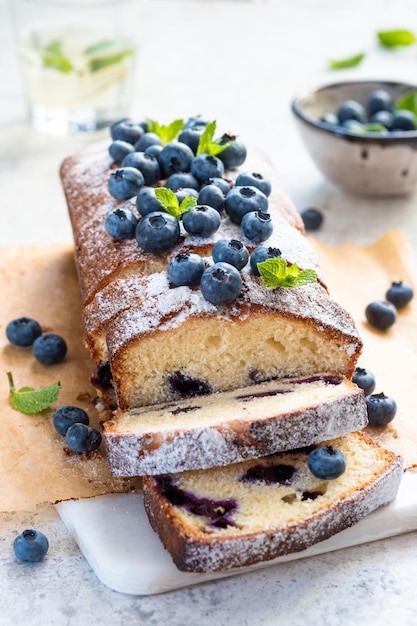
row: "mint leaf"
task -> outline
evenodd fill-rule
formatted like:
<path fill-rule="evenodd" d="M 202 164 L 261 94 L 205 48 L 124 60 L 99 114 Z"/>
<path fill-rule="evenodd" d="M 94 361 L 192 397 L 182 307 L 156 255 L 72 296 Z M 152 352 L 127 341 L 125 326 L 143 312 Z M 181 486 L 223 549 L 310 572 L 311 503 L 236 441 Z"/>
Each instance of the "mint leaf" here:
<path fill-rule="evenodd" d="M 94 43 L 87 47 L 83 50 L 83 54 L 88 55 L 100 53 L 114 47 L 118 42 L 118 40 L 110 39 L 106 39 L 104 40 L 100 40 Z"/>
<path fill-rule="evenodd" d="M 104 56 L 93 58 L 88 61 L 88 67 L 91 72 L 94 72 L 104 68 L 121 62 L 125 58 L 134 54 L 135 50 L 131 48 L 112 54 Z"/>
<path fill-rule="evenodd" d="M 317 274 L 315 270 L 310 269 L 300 270 L 296 263 L 288 266 L 286 261 L 280 257 L 275 257 L 259 263 L 257 265 L 262 280 L 267 288 L 285 287 L 290 288 L 297 287 L 316 282 L 317 280 Z"/>
<path fill-rule="evenodd" d="M 48 408 L 51 404 L 57 400 L 61 386 L 59 381 L 52 385 L 36 390 L 30 387 L 23 387 L 18 390 L 15 389 L 13 379 L 11 372 L 8 372 L 7 375 L 9 380 L 10 396 L 10 400 L 12 407 L 16 410 L 25 414 L 36 414 L 41 412 Z"/>
<path fill-rule="evenodd" d="M 165 211 L 177 219 L 180 220 L 183 214 L 187 212 L 197 205 L 197 200 L 192 196 L 186 196 L 180 204 L 178 199 L 171 189 L 161 187 L 155 189 L 155 195 L 164 211 Z"/>
<path fill-rule="evenodd" d="M 158 135 L 161 140 L 161 144 L 165 145 L 175 139 L 183 128 L 184 127 L 184 123 L 183 119 L 178 119 L 174 121 L 167 125 L 160 125 L 157 121 L 150 119 L 146 119 L 147 127 L 148 132 L 153 132 Z"/>
<path fill-rule="evenodd" d="M 408 110 L 412 112 L 417 116 L 417 90 L 410 90 L 398 99 L 395 104 L 395 110 Z"/>
<path fill-rule="evenodd" d="M 391 48 L 399 46 L 408 46 L 413 44 L 416 42 L 416 38 L 415 34 L 408 30 L 404 29 L 399 29 L 395 30 L 389 30 L 381 31 L 377 32 L 377 37 L 381 45 L 388 48 Z"/>
<path fill-rule="evenodd" d="M 62 49 L 62 40 L 52 40 L 44 49 L 42 53 L 42 62 L 45 67 L 51 67 L 56 69 L 63 73 L 69 73 L 73 70 L 73 66 L 69 59 L 63 54 Z"/>
<path fill-rule="evenodd" d="M 367 123 L 360 126 L 353 126 L 346 129 L 350 132 L 358 134 L 371 133 L 386 133 L 387 131 L 386 127 L 379 123 Z"/>
<path fill-rule="evenodd" d="M 351 68 L 358 66 L 362 62 L 365 57 L 365 53 L 360 53 L 343 59 L 335 60 L 329 60 L 328 65 L 331 70 L 337 70 Z"/>
<path fill-rule="evenodd" d="M 208 123 L 200 137 L 198 146 L 196 154 L 208 154 L 212 156 L 219 154 L 228 146 L 233 142 L 230 141 L 225 143 L 221 145 L 219 140 L 214 140 L 214 136 L 216 129 L 216 121 Z"/>

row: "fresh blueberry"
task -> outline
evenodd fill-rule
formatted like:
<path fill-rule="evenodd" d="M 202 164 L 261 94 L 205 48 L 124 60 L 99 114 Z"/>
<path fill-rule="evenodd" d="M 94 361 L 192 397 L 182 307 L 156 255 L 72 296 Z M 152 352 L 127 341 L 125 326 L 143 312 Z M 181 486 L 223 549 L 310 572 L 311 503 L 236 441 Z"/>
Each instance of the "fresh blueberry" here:
<path fill-rule="evenodd" d="M 195 177 L 189 172 L 181 172 L 172 174 L 168 177 L 164 186 L 172 190 L 183 188 L 191 188 L 199 191 L 199 184 Z"/>
<path fill-rule="evenodd" d="M 358 387 L 364 391 L 365 396 L 370 395 L 374 391 L 376 383 L 374 374 L 369 370 L 365 368 L 356 367 L 352 380 Z"/>
<path fill-rule="evenodd" d="M 192 188 L 179 188 L 181 189 L 177 189 L 173 190 L 174 195 L 176 196 L 180 204 L 187 197 L 194 197 L 197 201 L 198 195 L 198 191 Z"/>
<path fill-rule="evenodd" d="M 191 163 L 194 157 L 194 154 L 190 147 L 185 144 L 178 141 L 172 141 L 163 147 L 163 148 L 159 155 L 159 161 L 163 178 L 167 178 L 174 173 L 191 171 L 190 170 Z"/>
<path fill-rule="evenodd" d="M 367 119 L 365 108 L 358 102 L 354 100 L 345 100 L 339 107 L 337 111 L 337 115 L 340 125 L 347 120 L 355 120 L 362 123 L 366 123 Z"/>
<path fill-rule="evenodd" d="M 162 144 L 151 144 L 143 151 L 147 154 L 151 154 L 149 155 L 153 156 L 159 160 L 159 155 L 163 148 Z"/>
<path fill-rule="evenodd" d="M 380 426 L 386 425 L 394 419 L 397 411 L 397 405 L 394 399 L 382 393 L 372 394 L 365 398 L 367 407 L 368 419 L 370 424 Z"/>
<path fill-rule="evenodd" d="M 217 155 L 223 163 L 225 169 L 234 169 L 241 166 L 245 162 L 247 154 L 246 146 L 234 135 L 226 133 L 221 138 L 219 142 L 221 146 L 230 143 Z"/>
<path fill-rule="evenodd" d="M 118 200 L 123 200 L 128 199 L 136 195 L 143 186 L 144 184 L 144 178 L 142 173 L 134 167 L 124 167 L 123 168 L 119 168 L 111 172 L 108 182 L 108 187 L 111 195 Z"/>
<path fill-rule="evenodd" d="M 102 438 L 100 431 L 83 423 L 76 423 L 70 426 L 66 432 L 65 439 L 67 445 L 72 451 L 83 454 L 86 454 L 97 450 L 100 445 Z"/>
<path fill-rule="evenodd" d="M 140 214 L 143 216 L 147 215 L 149 213 L 163 210 L 159 201 L 155 194 L 155 188 L 151 187 L 143 187 L 138 194 L 136 198 L 136 206 Z"/>
<path fill-rule="evenodd" d="M 228 263 L 236 267 L 239 271 L 245 267 L 249 259 L 249 253 L 247 249 L 241 241 L 234 239 L 219 239 L 214 245 L 212 249 L 212 258 L 215 263 L 222 262 Z"/>
<path fill-rule="evenodd" d="M 134 145 L 136 151 L 144 152 L 146 150 L 151 146 L 157 145 L 161 145 L 161 140 L 159 136 L 155 133 L 151 132 L 145 132 Z"/>
<path fill-rule="evenodd" d="M 196 154 L 201 136 L 205 129 L 205 125 L 197 125 L 190 127 L 183 128 L 183 129 L 178 136 L 178 140 L 184 143 L 189 146 L 192 150 L 194 154 Z"/>
<path fill-rule="evenodd" d="M 271 182 L 267 179 L 260 173 L 248 171 L 240 173 L 236 178 L 235 183 L 236 186 L 252 186 L 257 188 L 261 191 L 267 196 L 269 196 L 271 192 Z"/>
<path fill-rule="evenodd" d="M 127 154 L 134 152 L 134 147 L 128 142 L 120 140 L 114 140 L 110 145 L 108 150 L 110 155 L 116 163 L 121 163 Z"/>
<path fill-rule="evenodd" d="M 184 128 L 188 129 L 189 128 L 202 127 L 206 127 L 209 123 L 210 121 L 206 119 L 200 114 L 197 115 L 193 116 L 192 116 L 187 119 L 184 124 Z"/>
<path fill-rule="evenodd" d="M 203 295 L 206 300 L 215 305 L 222 305 L 229 304 L 236 300 L 240 294 L 242 289 L 242 280 L 239 271 L 233 266 L 227 263 L 216 263 L 205 270 L 202 275 L 200 282 L 200 288 Z"/>
<path fill-rule="evenodd" d="M 46 333 L 36 338 L 35 340 L 32 349 L 34 357 L 41 363 L 47 365 L 55 364 L 61 362 L 64 358 L 67 352 L 67 345 L 65 340 L 60 335 L 53 333 Z"/>
<path fill-rule="evenodd" d="M 192 159 L 190 168 L 192 173 L 199 182 L 201 183 L 210 178 L 216 177 L 220 178 L 223 177 L 224 171 L 224 166 L 221 160 L 216 156 L 203 153 L 196 156 Z"/>
<path fill-rule="evenodd" d="M 306 231 L 313 231 L 317 230 L 321 227 L 324 218 L 323 214 L 320 210 L 313 207 L 311 207 L 302 211 L 300 215 L 305 227 Z"/>
<path fill-rule="evenodd" d="M 132 167 L 138 170 L 142 173 L 144 180 L 144 184 L 149 186 L 155 184 L 160 179 L 161 175 L 158 159 L 148 153 L 134 151 L 125 157 L 122 162 L 122 167 Z"/>
<path fill-rule="evenodd" d="M 222 213 L 224 206 L 225 199 L 225 195 L 219 187 L 214 184 L 203 186 L 198 195 L 198 203 L 208 205 L 216 209 L 220 213 Z"/>
<path fill-rule="evenodd" d="M 382 110 L 377 112 L 372 116 L 371 121 L 373 123 L 382 124 L 387 130 L 391 130 L 392 129 L 393 119 L 393 115 L 394 114 L 389 111 Z"/>
<path fill-rule="evenodd" d="M 413 289 L 410 285 L 402 281 L 397 282 L 393 282 L 389 288 L 386 293 L 386 300 L 390 302 L 398 309 L 403 307 L 407 305 L 412 299 L 414 294 Z"/>
<path fill-rule="evenodd" d="M 136 216 L 129 209 L 121 208 L 116 208 L 107 215 L 105 219 L 105 228 L 107 233 L 113 238 L 117 240 L 124 240 L 134 237 L 136 227 L 138 220 Z"/>
<path fill-rule="evenodd" d="M 14 539 L 13 546 L 14 553 L 17 559 L 27 562 L 40 562 L 45 556 L 49 547 L 49 543 L 47 537 L 40 531 L 32 529 L 25 530 Z"/>
<path fill-rule="evenodd" d="M 376 113 L 382 111 L 393 112 L 393 101 L 391 95 L 385 90 L 380 89 L 372 92 L 369 97 L 368 102 L 368 108 L 370 116 L 372 116 Z"/>
<path fill-rule="evenodd" d="M 307 460 L 308 467 L 315 477 L 325 480 L 333 480 L 343 474 L 346 468 L 346 461 L 342 452 L 330 445 L 322 446 L 316 448 L 309 453 Z"/>
<path fill-rule="evenodd" d="M 387 301 L 374 301 L 367 305 L 365 312 L 366 318 L 369 324 L 381 330 L 385 330 L 392 326 L 396 320 L 397 314 L 396 307 L 391 303 Z"/>
<path fill-rule="evenodd" d="M 201 188 L 204 188 L 205 186 L 214 185 L 218 187 L 224 194 L 227 194 L 230 189 L 231 189 L 233 185 L 232 181 L 222 177 L 211 177 L 205 181 L 201 184 Z"/>
<path fill-rule="evenodd" d="M 176 286 L 190 286 L 199 284 L 203 272 L 205 268 L 203 258 L 196 254 L 187 252 L 176 255 L 169 264 L 167 270 L 169 282 Z"/>
<path fill-rule="evenodd" d="M 55 410 L 53 417 L 53 425 L 56 431 L 64 437 L 69 427 L 76 423 L 81 423 L 87 425 L 89 424 L 89 416 L 84 410 L 79 407 L 67 405 L 68 406 L 62 406 Z"/>
<path fill-rule="evenodd" d="M 32 346 L 34 342 L 42 333 L 42 329 L 39 323 L 34 319 L 27 317 L 20 317 L 10 321 L 6 327 L 6 336 L 10 343 L 18 347 L 28 347 Z"/>
<path fill-rule="evenodd" d="M 157 253 L 166 251 L 174 247 L 178 242 L 180 238 L 180 227 L 177 219 L 169 214 L 161 211 L 156 211 L 146 215 L 140 219 L 137 225 L 135 235 L 137 241 L 140 247 L 147 252 Z"/>
<path fill-rule="evenodd" d="M 268 198 L 260 190 L 255 187 L 249 186 L 235 186 L 227 194 L 225 200 L 225 209 L 232 222 L 240 224 L 244 215 L 249 212 L 260 210 L 264 212 L 268 212 Z"/>
<path fill-rule="evenodd" d="M 219 229 L 221 222 L 221 218 L 217 210 L 207 205 L 197 205 L 187 212 L 183 214 L 182 221 L 184 227 L 187 232 L 192 235 L 202 237 L 208 237 Z"/>
<path fill-rule="evenodd" d="M 250 257 L 250 264 L 252 272 L 255 276 L 260 276 L 260 274 L 257 265 L 262 262 L 266 260 L 281 256 L 281 250 L 277 248 L 269 247 L 261 245 L 255 248 L 252 253 Z"/>
<path fill-rule="evenodd" d="M 242 232 L 245 238 L 254 243 L 259 243 L 268 239 L 271 235 L 273 231 L 273 226 L 270 214 L 266 212 L 260 211 L 252 211 L 245 214 L 241 221 Z"/>
<path fill-rule="evenodd" d="M 126 118 L 112 125 L 111 130 L 111 136 L 114 142 L 116 140 L 121 140 L 129 143 L 133 145 L 139 141 L 143 134 L 143 128 L 135 122 Z"/>
<path fill-rule="evenodd" d="M 412 111 L 404 110 L 399 110 L 394 113 L 391 131 L 411 131 L 416 130 L 417 124 L 416 117 Z"/>

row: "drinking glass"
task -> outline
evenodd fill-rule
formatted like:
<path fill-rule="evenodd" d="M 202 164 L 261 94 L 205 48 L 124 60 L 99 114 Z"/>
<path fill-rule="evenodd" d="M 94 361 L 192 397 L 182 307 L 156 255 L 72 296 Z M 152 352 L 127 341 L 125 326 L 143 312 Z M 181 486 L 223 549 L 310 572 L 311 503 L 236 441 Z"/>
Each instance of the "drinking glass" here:
<path fill-rule="evenodd" d="M 127 114 L 143 32 L 146 9 L 146 0 L 10 0 L 9 6 L 15 29 L 16 45 L 22 73 L 29 120 L 35 129 L 52 134 L 66 134 L 95 131 L 105 127 Z"/>

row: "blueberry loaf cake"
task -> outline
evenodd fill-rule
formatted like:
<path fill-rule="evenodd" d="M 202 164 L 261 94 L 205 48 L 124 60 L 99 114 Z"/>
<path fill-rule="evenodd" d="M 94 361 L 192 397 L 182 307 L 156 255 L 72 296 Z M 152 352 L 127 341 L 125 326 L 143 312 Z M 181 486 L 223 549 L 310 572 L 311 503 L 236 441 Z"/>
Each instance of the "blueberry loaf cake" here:
<path fill-rule="evenodd" d="M 205 468 L 230 464 L 304 446 L 339 436 L 345 433 L 364 428 L 368 421 L 364 396 L 355 384 L 339 375 L 326 374 L 303 378 L 294 378 L 268 381 L 229 391 L 123 411 L 117 410 L 112 419 L 104 423 L 105 440 L 109 461 L 114 475 L 125 476 L 150 475 L 178 472 L 188 468 Z"/>
<path fill-rule="evenodd" d="M 317 446 L 283 453 L 220 468 L 146 477 L 143 484 L 144 504 L 151 524 L 180 571 L 201 572 L 228 570 L 271 560 L 277 557 L 301 551 L 353 525 L 366 515 L 394 499 L 402 476 L 403 468 L 402 459 L 393 453 L 383 449 L 362 433 L 355 432 Z"/>

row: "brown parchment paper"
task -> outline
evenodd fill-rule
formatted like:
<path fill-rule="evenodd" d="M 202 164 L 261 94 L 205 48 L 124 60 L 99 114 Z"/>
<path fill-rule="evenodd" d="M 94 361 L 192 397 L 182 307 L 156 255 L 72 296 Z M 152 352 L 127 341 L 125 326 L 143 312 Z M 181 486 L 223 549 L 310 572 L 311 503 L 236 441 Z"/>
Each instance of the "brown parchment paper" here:
<path fill-rule="evenodd" d="M 315 239 L 310 239 L 320 259 L 331 296 L 346 308 L 354 318 L 365 347 L 357 365 L 370 369 L 376 377 L 376 393 L 382 392 L 394 398 L 398 407 L 394 420 L 385 427 L 367 427 L 365 431 L 386 447 L 404 456 L 406 468 L 417 468 L 417 294 L 415 276 L 416 265 L 412 249 L 401 230 L 391 230 L 375 243 L 366 247 L 359 247 L 348 244 L 328 248 Z M 392 281 L 400 280 L 410 283 L 414 287 L 415 296 L 411 303 L 399 311 L 396 322 L 388 331 L 380 331 L 368 325 L 365 315 L 366 305 L 375 300 L 385 300 L 385 294 Z"/>
<path fill-rule="evenodd" d="M 47 247 L 11 248 L 0 249 L 0 507 L 0 511 L 31 510 L 39 503 L 94 496 L 112 492 L 128 491 L 136 483 L 112 478 L 105 455 L 101 452 L 90 458 L 65 451 L 65 439 L 54 430 L 52 423 L 53 409 L 64 404 L 80 405 L 90 415 L 90 424 L 98 426 L 99 419 L 93 404 L 95 392 L 89 383 L 90 367 L 82 341 L 81 301 L 71 246 L 51 246 Z M 19 349 L 9 344 L 5 335 L 6 324 L 12 319 L 24 315 L 37 319 L 45 331 L 56 332 L 66 339 L 68 346 L 67 356 L 61 364 L 46 366 L 37 362 L 29 349 Z M 36 389 L 60 381 L 62 386 L 58 400 L 51 408 L 40 415 L 28 416 L 12 409 L 9 402 L 9 387 L 6 371 L 12 372 L 16 388 L 30 386 Z"/>
<path fill-rule="evenodd" d="M 137 481 L 124 481 L 112 477 L 103 452 L 89 458 L 67 452 L 64 439 L 52 427 L 53 408 L 65 404 L 74 404 L 88 411 L 92 425 L 99 426 L 99 419 L 93 404 L 95 393 L 89 382 L 91 372 L 88 357 L 82 342 L 81 302 L 71 246 L 40 247 L 0 249 L 0 294 L 0 511 L 31 510 L 41 503 L 96 496 L 106 493 L 127 491 L 138 486 Z M 400 231 L 391 231 L 371 247 L 359 248 L 350 244 L 328 249 L 316 240 L 311 240 L 320 258 L 332 296 L 352 312 L 364 342 L 364 351 L 359 364 L 372 370 L 377 377 L 377 390 L 396 398 L 399 412 L 390 426 L 380 429 L 368 429 L 372 436 L 405 457 L 407 466 L 417 465 L 417 406 L 414 391 L 417 386 L 417 327 L 416 300 L 400 312 L 396 324 L 386 332 L 375 331 L 367 325 L 364 314 L 365 307 L 371 300 L 382 299 L 391 281 L 401 279 L 415 285 L 412 251 Z M 31 316 L 38 320 L 46 331 L 56 332 L 64 336 L 68 344 L 68 352 L 64 362 L 51 366 L 44 366 L 35 361 L 30 349 L 19 349 L 10 345 L 5 336 L 5 328 L 9 320 L 23 315 Z M 58 401 L 41 415 L 27 416 L 11 409 L 6 371 L 12 371 L 16 388 L 30 386 L 37 389 L 60 380 L 62 387 Z"/>

